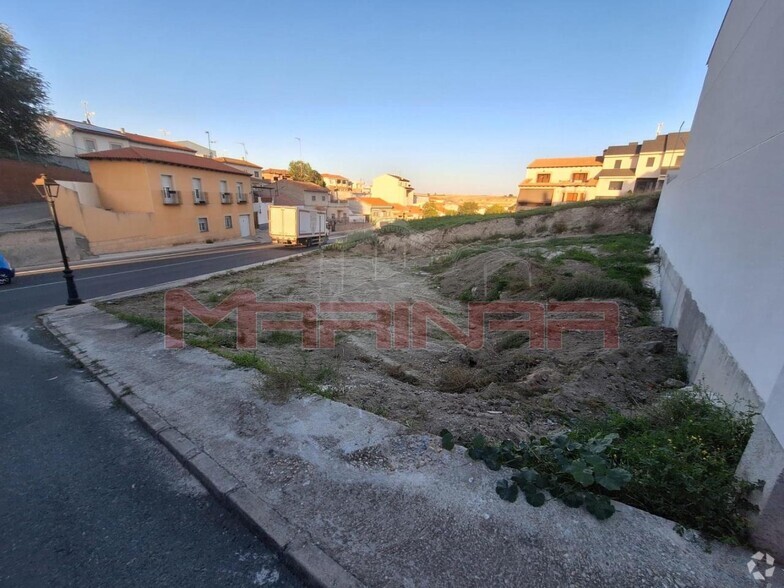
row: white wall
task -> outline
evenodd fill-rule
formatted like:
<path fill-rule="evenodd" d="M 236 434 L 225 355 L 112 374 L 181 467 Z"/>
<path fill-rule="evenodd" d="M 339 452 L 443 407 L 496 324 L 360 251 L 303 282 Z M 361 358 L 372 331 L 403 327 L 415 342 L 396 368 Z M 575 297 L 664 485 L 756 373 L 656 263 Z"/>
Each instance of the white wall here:
<path fill-rule="evenodd" d="M 780 0 L 734 0 L 714 49 L 692 129 L 691 141 L 678 176 L 664 188 L 653 230 L 654 240 L 662 249 L 704 315 L 706 324 L 719 336 L 737 365 L 748 377 L 765 408 L 763 415 L 780 442 L 784 443 L 784 255 L 784 58 L 784 3 Z"/>

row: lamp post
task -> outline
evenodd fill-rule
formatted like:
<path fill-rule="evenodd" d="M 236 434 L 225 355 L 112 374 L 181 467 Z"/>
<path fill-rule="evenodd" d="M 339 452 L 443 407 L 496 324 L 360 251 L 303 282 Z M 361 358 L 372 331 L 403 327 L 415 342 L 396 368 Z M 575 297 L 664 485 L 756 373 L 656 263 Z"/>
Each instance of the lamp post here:
<path fill-rule="evenodd" d="M 66 283 L 68 295 L 67 305 L 76 305 L 82 303 L 77 290 L 72 271 L 69 266 L 56 211 L 55 202 L 59 192 L 59 184 L 55 181 L 48 178 L 45 174 L 41 174 L 41 176 L 32 183 L 39 193 L 48 203 L 53 217 L 55 229 L 60 250 L 64 269 L 63 274 Z"/>

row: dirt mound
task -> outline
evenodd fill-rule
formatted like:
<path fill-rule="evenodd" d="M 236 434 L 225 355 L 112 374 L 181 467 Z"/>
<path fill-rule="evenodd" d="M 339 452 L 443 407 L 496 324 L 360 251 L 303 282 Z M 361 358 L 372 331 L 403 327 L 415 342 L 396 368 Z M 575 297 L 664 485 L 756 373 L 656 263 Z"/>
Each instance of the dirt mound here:
<path fill-rule="evenodd" d="M 426 252 L 456 244 L 496 239 L 506 237 L 514 239 L 591 234 L 615 234 L 629 232 L 650 233 L 658 201 L 657 195 L 612 201 L 595 201 L 586 206 L 572 207 L 565 205 L 519 213 L 512 216 L 422 232 L 415 232 L 409 235 L 387 234 L 379 237 L 379 248 L 391 252 Z"/>

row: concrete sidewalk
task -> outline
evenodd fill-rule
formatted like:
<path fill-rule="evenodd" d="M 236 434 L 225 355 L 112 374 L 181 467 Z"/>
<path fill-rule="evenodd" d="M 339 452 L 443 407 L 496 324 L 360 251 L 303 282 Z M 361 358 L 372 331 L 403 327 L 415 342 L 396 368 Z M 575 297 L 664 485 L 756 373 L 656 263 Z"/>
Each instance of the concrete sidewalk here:
<path fill-rule="evenodd" d="M 437 437 L 410 433 L 404 426 L 353 407 L 314 396 L 295 398 L 282 405 L 266 402 L 253 390 L 260 376 L 201 349 L 164 350 L 162 336 L 128 325 L 88 304 L 51 312 L 43 317 L 44 323 L 222 501 L 239 512 L 269 541 L 316 583 L 328 586 L 553 586 L 758 587 L 746 569 L 751 551 L 714 543 L 711 552 L 673 532 L 673 523 L 619 503 L 614 517 L 601 523 L 582 510 L 570 509 L 553 500 L 539 509 L 520 501 L 511 505 L 495 496 L 494 483 L 502 476 L 469 459 L 461 448 L 444 452 Z M 777 571 L 774 585 L 781 586 L 781 569 Z"/>

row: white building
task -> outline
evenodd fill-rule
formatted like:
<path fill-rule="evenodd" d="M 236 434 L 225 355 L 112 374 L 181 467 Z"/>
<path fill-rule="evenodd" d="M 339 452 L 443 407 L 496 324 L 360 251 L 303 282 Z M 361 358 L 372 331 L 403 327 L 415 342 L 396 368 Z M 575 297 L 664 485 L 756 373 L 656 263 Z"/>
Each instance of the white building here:
<path fill-rule="evenodd" d="M 688 354 L 690 377 L 726 398 L 746 400 L 762 412 L 737 472 L 751 481 L 762 479 L 767 483 L 758 500 L 760 511 L 752 535 L 756 546 L 784 559 L 784 304 L 780 301 L 784 292 L 784 117 L 784 63 L 781 58 L 784 53 L 784 2 L 777 0 L 733 0 L 709 58 L 707 74 L 692 128 L 691 142 L 679 173 L 665 185 L 652 232 L 662 256 L 662 301 L 665 323 L 678 329 L 679 348 Z"/>
<path fill-rule="evenodd" d="M 54 144 L 57 154 L 62 157 L 74 158 L 81 154 L 131 147 L 151 148 L 160 150 L 193 154 L 194 150 L 188 147 L 166 140 L 127 132 L 123 129 L 115 130 L 87 123 L 56 117 L 49 117 L 44 124 L 44 129 Z"/>

